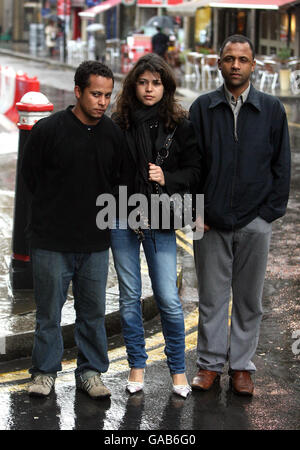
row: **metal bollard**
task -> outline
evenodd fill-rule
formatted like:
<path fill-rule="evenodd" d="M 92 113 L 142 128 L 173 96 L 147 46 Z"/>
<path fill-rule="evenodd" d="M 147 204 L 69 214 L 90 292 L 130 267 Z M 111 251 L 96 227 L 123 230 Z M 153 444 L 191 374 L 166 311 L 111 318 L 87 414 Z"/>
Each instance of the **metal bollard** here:
<path fill-rule="evenodd" d="M 25 144 L 33 125 L 42 118 L 50 115 L 53 110 L 53 104 L 49 102 L 46 96 L 39 92 L 27 92 L 16 105 L 19 115 L 19 121 L 17 125 L 19 129 L 19 143 L 16 176 L 14 215 L 12 241 L 12 255 L 10 267 L 10 279 L 12 290 L 33 289 L 32 267 L 29 253 L 29 246 L 25 234 L 25 229 L 28 222 L 30 207 L 30 194 L 20 174 L 20 162 L 22 158 Z"/>

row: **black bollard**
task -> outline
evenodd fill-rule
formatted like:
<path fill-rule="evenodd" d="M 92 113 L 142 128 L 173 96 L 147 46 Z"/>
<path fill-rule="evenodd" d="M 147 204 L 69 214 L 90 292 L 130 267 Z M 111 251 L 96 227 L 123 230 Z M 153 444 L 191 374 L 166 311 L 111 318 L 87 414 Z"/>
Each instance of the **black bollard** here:
<path fill-rule="evenodd" d="M 19 129 L 19 142 L 16 174 L 15 193 L 14 214 L 12 240 L 12 255 L 10 267 L 10 278 L 11 286 L 13 290 L 33 289 L 32 264 L 31 266 L 29 246 L 26 236 L 26 226 L 28 225 L 30 210 L 30 201 L 31 195 L 28 190 L 20 173 L 20 166 L 26 141 L 34 124 L 43 117 L 50 115 L 53 110 L 53 105 L 48 100 L 46 96 L 39 92 L 27 92 L 16 105 L 19 115 L 19 123 L 17 124 Z"/>

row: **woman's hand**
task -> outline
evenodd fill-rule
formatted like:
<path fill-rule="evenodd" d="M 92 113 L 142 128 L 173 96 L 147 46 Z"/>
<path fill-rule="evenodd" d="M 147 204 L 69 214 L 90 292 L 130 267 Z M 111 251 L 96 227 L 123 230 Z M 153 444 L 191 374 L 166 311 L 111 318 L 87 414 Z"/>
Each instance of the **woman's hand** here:
<path fill-rule="evenodd" d="M 149 163 L 149 180 L 157 183 L 161 186 L 164 186 L 165 184 L 165 179 L 164 174 L 160 166 L 154 165 L 156 164 Z"/>
<path fill-rule="evenodd" d="M 204 223 L 203 218 L 200 216 L 198 216 L 195 223 L 196 227 L 195 226 L 196 231 L 200 232 L 204 232 L 204 233 L 210 230 L 210 227 Z"/>

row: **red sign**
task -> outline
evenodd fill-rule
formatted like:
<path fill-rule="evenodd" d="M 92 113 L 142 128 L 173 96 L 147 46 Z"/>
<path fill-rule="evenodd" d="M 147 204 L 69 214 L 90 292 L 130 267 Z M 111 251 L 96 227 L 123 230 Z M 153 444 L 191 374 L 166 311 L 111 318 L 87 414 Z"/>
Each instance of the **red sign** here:
<path fill-rule="evenodd" d="M 71 0 L 57 0 L 57 16 L 63 17 L 66 16 L 70 16 L 71 12 Z"/>
<path fill-rule="evenodd" d="M 164 0 L 138 0 L 137 3 L 140 6 L 151 6 L 155 7 L 164 5 Z"/>
<path fill-rule="evenodd" d="M 138 7 L 139 6 L 148 6 L 157 7 L 161 6 L 166 7 L 179 4 L 183 2 L 183 0 L 137 0 Z"/>

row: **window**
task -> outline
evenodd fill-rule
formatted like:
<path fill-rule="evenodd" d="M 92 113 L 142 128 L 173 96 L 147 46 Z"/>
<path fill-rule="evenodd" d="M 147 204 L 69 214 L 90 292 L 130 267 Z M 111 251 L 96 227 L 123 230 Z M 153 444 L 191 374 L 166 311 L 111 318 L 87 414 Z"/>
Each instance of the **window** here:
<path fill-rule="evenodd" d="M 265 11 L 261 11 L 260 15 L 261 21 L 261 27 L 260 25 L 261 33 L 261 38 L 266 39 L 268 38 L 268 27 L 267 12 Z"/>

